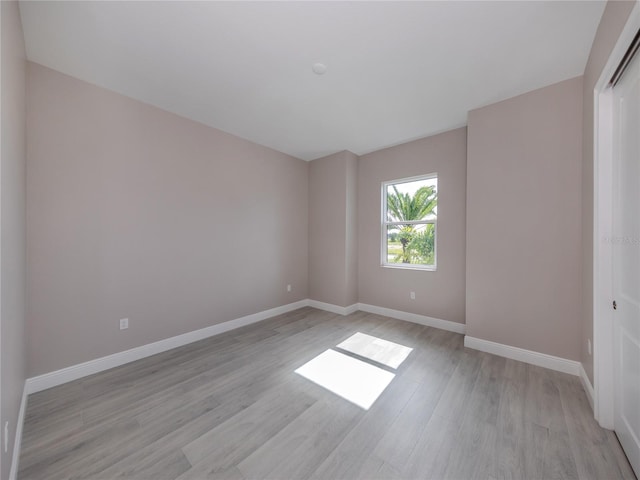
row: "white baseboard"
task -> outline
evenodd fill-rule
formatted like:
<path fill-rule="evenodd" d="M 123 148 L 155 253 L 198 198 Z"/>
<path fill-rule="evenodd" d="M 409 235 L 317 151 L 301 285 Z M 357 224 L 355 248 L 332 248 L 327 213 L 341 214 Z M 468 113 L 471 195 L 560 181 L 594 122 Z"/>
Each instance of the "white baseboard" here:
<path fill-rule="evenodd" d="M 28 395 L 26 385 L 26 381 L 24 387 L 16 425 L 16 430 L 14 440 L 14 446 L 10 471 L 9 480 L 16 480 L 19 466 L 19 462 L 20 456 L 22 435 L 24 422 L 24 418 L 26 413 L 27 399 Z"/>
<path fill-rule="evenodd" d="M 345 307 L 309 299 L 308 302 L 308 306 L 322 310 L 327 311 L 345 316 L 353 313 L 358 310 L 358 304 L 353 304 L 349 306 Z"/>
<path fill-rule="evenodd" d="M 594 411 L 594 390 L 592 385 L 581 362 L 580 362 L 579 373 L 580 379 L 588 400 L 591 407 L 592 411 Z"/>
<path fill-rule="evenodd" d="M 579 362 L 520 348 L 498 343 L 469 336 L 465 336 L 464 345 L 466 347 L 519 361 L 530 364 L 573 375 L 578 376 L 581 365 Z"/>
<path fill-rule="evenodd" d="M 25 387 L 27 394 L 34 393 L 131 362 L 173 349 L 203 339 L 264 320 L 268 318 L 301 308 L 309 305 L 308 299 L 300 301 L 256 313 L 236 319 L 155 342 L 72 366 L 48 373 L 27 379 Z"/>
<path fill-rule="evenodd" d="M 9 480 L 15 480 L 17 476 L 23 425 L 28 395 L 131 362 L 251 324 L 307 306 L 342 315 L 348 315 L 359 310 L 457 333 L 465 334 L 466 325 L 459 323 L 363 303 L 359 303 L 344 307 L 314 300 L 306 299 L 297 302 L 270 309 L 142 346 L 27 379 L 25 383 L 17 424 L 12 462 Z M 467 347 L 573 375 L 580 376 L 588 398 L 593 408 L 593 389 L 583 368 L 581 363 L 557 357 L 476 338 L 465 335 L 464 344 Z"/>
<path fill-rule="evenodd" d="M 458 333 L 465 334 L 465 324 L 426 316 L 372 305 L 360 303 L 357 305 L 357 309 L 363 311 L 393 318 L 418 324 Z"/>
<path fill-rule="evenodd" d="M 307 306 L 309 306 L 342 315 L 348 315 L 358 310 L 373 313 L 458 333 L 465 333 L 465 325 L 458 323 L 372 305 L 358 303 L 345 307 L 309 299 L 305 299 L 297 302 L 270 309 L 229 321 L 162 340 L 58 370 L 27 379 L 25 385 L 25 394 L 31 394 L 138 360 L 201 340 L 213 336 Z"/>

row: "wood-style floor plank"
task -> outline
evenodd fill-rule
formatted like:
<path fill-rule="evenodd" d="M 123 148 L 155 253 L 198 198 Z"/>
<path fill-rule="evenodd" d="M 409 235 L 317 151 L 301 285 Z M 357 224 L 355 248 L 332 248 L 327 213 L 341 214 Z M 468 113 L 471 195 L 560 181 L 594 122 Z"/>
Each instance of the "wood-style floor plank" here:
<path fill-rule="evenodd" d="M 247 478 L 308 478 L 335 448 L 335 444 L 343 439 L 346 434 L 364 414 L 362 409 L 339 398 L 328 398 L 319 401 L 258 448 L 250 455 L 238 464 L 239 471 Z M 284 463 L 281 459 L 288 459 Z"/>
<path fill-rule="evenodd" d="M 370 471 L 370 456 L 383 436 L 387 433 L 391 425 L 401 412 L 405 410 L 407 403 L 416 392 L 418 385 L 407 377 L 401 377 L 393 381 L 366 415 L 362 416 L 358 422 L 320 465 L 311 477 L 315 479 L 348 479 L 357 478 Z M 383 461 L 378 458 L 373 460 L 381 466 Z"/>
<path fill-rule="evenodd" d="M 104 480 L 120 478 L 148 480 L 361 479 L 592 479 L 635 478 L 614 434 L 597 426 L 578 378 L 464 348 L 462 335 L 362 312 L 342 316 L 307 307 L 29 396 L 19 470 L 19 480 L 71 479 Z M 396 369 L 374 363 L 349 351 L 349 357 L 392 372 L 396 376 L 367 411 L 299 375 L 294 370 L 359 332 L 412 348 L 406 360 Z"/>

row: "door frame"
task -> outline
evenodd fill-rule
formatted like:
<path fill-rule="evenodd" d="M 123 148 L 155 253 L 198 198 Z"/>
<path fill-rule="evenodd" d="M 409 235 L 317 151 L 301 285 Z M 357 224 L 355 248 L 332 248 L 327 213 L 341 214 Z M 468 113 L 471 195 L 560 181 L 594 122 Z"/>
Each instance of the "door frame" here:
<path fill-rule="evenodd" d="M 613 298 L 613 244 L 612 237 L 613 217 L 613 149 L 614 145 L 613 130 L 613 90 L 607 85 L 640 27 L 640 0 L 636 0 L 634 7 L 622 32 L 608 59 L 594 90 L 594 135 L 593 156 L 594 186 L 593 261 L 593 312 L 594 416 L 602 427 L 613 430 L 614 426 L 614 339 L 612 302 Z"/>

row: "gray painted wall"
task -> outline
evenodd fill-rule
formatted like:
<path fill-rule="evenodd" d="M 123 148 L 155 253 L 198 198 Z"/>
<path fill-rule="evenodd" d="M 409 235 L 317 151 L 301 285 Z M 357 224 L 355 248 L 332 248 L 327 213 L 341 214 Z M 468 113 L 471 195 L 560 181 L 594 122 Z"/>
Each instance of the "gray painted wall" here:
<path fill-rule="evenodd" d="M 26 121 L 25 88 L 26 60 L 21 22 L 17 2 L 1 1 L 0 5 L 1 11 L 1 100 L 0 215 L 0 297 L 0 330 L 1 352 L 0 393 L 1 417 L 0 434 L 3 432 L 5 421 L 9 422 L 9 446 L 7 454 L 1 447 L 0 464 L 0 478 L 7 479 L 9 475 L 18 415 L 26 373 L 25 320 L 25 207 Z"/>
<path fill-rule="evenodd" d="M 582 104 L 582 77 L 578 77 L 470 112 L 468 121 L 466 318 L 468 335 L 479 338 L 574 360 L 580 359 L 579 339 L 581 304 L 581 214 Z"/>
<path fill-rule="evenodd" d="M 29 377 L 307 298 L 308 200 L 308 163 L 172 114 L 32 63 L 28 67 L 28 213 L 27 217 Z M 129 330 L 119 331 L 119 318 L 129 318 Z M 294 287 L 288 294 L 287 283 Z"/>
<path fill-rule="evenodd" d="M 347 306 L 357 303 L 356 201 L 358 157 L 350 152 L 344 151 L 312 161 L 309 172 L 309 293 L 311 299 L 336 305 Z"/>
<path fill-rule="evenodd" d="M 358 302 L 358 253 L 357 234 L 358 226 L 357 222 L 358 218 L 357 202 L 358 169 L 359 159 L 355 154 L 347 151 L 348 155 L 346 161 L 346 211 L 346 273 L 346 304 L 351 305 Z"/>
<path fill-rule="evenodd" d="M 469 151 L 473 171 L 467 172 L 467 132 L 464 128 L 361 156 L 343 152 L 309 164 L 32 64 L 29 69 L 29 236 L 29 375 L 34 375 L 308 297 L 341 305 L 363 302 L 463 323 L 468 316 L 471 335 L 582 361 L 591 379 L 592 361 L 584 348 L 592 330 L 591 294 L 592 162 L 592 87 L 632 7 L 632 2 L 609 2 L 585 72 L 584 117 L 580 117 L 576 100 L 579 78 L 470 112 Z M 432 172 L 439 172 L 441 218 L 438 227 L 438 270 L 432 273 L 379 267 L 380 182 Z M 563 205 L 552 219 L 560 229 L 551 242 L 536 246 L 543 261 L 528 269 L 529 254 L 513 242 L 529 231 L 522 217 L 535 215 L 519 195 L 536 179 L 546 179 L 560 167 L 567 176 L 561 192 L 553 189 L 552 197 Z M 481 240 L 493 220 L 510 232 L 492 246 L 497 254 L 483 261 L 479 246 L 466 240 Z M 485 182 L 497 183 L 495 194 L 506 195 L 509 211 L 489 216 L 484 206 L 483 190 Z M 582 125 L 582 170 L 576 160 L 576 124 Z M 117 320 L 128 316 L 132 325 L 127 332 L 117 331 Z M 546 313 L 559 307 L 565 320 L 553 323 Z M 475 290 L 481 275 L 484 288 L 494 287 L 486 299 Z M 533 300 L 538 295 L 550 295 L 550 305 L 542 307 Z M 551 98 L 561 115 L 545 112 Z M 520 172 L 503 162 L 514 157 Z M 514 263 L 502 262 L 505 252 L 514 255 Z M 505 282 L 510 273 L 523 282 Z M 524 157 L 536 160 L 532 165 L 521 165 Z M 467 199 L 467 178 L 471 194 L 481 196 Z M 416 291 L 416 300 L 409 300 L 410 290 Z"/>
<path fill-rule="evenodd" d="M 461 323 L 465 323 L 465 270 L 466 128 L 461 128 L 441 134 L 360 156 L 358 174 L 358 271 L 359 302 L 395 309 Z M 381 211 L 381 182 L 410 177 L 438 172 L 438 182 L 437 271 L 426 271 L 381 267 L 380 261 L 381 235 L 380 231 Z M 410 300 L 410 291 L 416 291 L 416 300 Z"/>

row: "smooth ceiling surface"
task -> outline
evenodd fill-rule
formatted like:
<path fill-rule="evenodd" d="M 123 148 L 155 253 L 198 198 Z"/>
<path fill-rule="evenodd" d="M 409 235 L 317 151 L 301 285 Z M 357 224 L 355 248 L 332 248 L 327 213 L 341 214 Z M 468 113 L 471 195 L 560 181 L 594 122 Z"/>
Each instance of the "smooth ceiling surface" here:
<path fill-rule="evenodd" d="M 582 74 L 604 6 L 604 1 L 465 2 L 22 2 L 20 6 L 29 60 L 308 161 L 344 149 L 361 154 L 464 125 L 469 110 Z M 310 69 L 316 62 L 326 63 L 328 71 L 320 77 Z"/>

